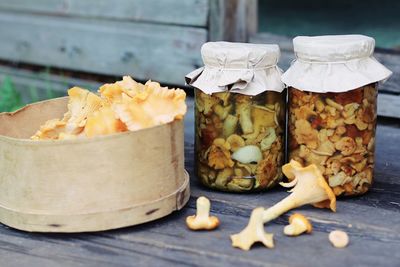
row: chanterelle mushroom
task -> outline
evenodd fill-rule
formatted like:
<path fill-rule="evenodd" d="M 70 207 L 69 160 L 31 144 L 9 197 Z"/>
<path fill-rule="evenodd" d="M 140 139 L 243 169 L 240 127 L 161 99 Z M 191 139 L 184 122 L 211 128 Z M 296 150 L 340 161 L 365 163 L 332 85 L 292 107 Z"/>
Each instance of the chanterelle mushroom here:
<path fill-rule="evenodd" d="M 241 232 L 237 234 L 231 235 L 232 245 L 233 247 L 237 247 L 243 250 L 249 250 L 254 243 L 259 242 L 263 243 L 266 247 L 270 248 L 274 248 L 273 234 L 267 233 L 264 232 L 264 228 L 263 217 L 264 208 L 259 207 L 253 210 L 248 224 L 246 228 Z"/>
<path fill-rule="evenodd" d="M 312 226 L 310 222 L 306 217 L 301 214 L 297 213 L 295 213 L 289 217 L 289 225 L 285 226 L 284 230 L 284 234 L 290 236 L 297 236 L 305 232 L 310 233 L 312 232 Z"/>
<path fill-rule="evenodd" d="M 186 223 L 189 229 L 194 230 L 212 230 L 218 227 L 219 223 L 219 219 L 217 217 L 213 216 L 209 216 L 210 206 L 210 201 L 206 197 L 202 196 L 197 199 L 196 206 L 197 210 L 196 211 L 196 215 L 188 216 L 186 219 Z"/>
<path fill-rule="evenodd" d="M 293 187 L 290 191 L 290 195 L 265 211 L 263 217 L 264 222 L 270 221 L 276 218 L 282 214 L 294 208 L 302 206 L 307 204 L 311 204 L 319 208 L 329 208 L 335 212 L 336 210 L 336 197 L 332 190 L 327 183 L 316 165 L 312 164 L 303 168 L 300 163 L 292 159 L 289 164 L 285 164 L 282 168 L 283 173 L 292 181 L 289 183 L 279 183 L 285 187 Z"/>

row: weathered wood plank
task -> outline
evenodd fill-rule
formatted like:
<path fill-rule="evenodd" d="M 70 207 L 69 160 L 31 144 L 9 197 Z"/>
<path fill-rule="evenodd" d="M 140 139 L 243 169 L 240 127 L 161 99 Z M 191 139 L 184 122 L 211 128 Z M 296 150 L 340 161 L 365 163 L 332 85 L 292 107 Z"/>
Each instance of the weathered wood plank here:
<path fill-rule="evenodd" d="M 393 74 L 386 83 L 381 85 L 381 90 L 384 91 L 391 92 L 396 94 L 400 94 L 400 53 L 396 52 L 390 52 L 376 49 L 374 55 L 378 60 L 393 72 Z M 285 71 L 290 65 L 290 64 L 294 58 L 293 51 L 292 38 L 286 36 L 282 36 L 274 34 L 266 33 L 260 33 L 252 36 L 251 35 L 250 42 L 257 43 L 274 43 L 279 44 L 282 54 L 279 64 Z"/>
<path fill-rule="evenodd" d="M 287 195 L 282 189 L 278 188 L 265 193 L 247 194 L 230 194 L 209 190 L 199 185 L 193 172 L 193 130 L 187 127 L 193 125 L 193 100 L 188 98 L 189 110 L 186 120 L 186 166 L 192 174 L 192 198 L 186 208 L 163 219 L 139 226 L 112 231 L 88 234 L 35 234 L 22 232 L 0 225 L 0 255 L 2 266 L 26 265 L 35 266 L 129 266 L 133 264 L 139 266 L 167 266 L 171 265 L 198 266 L 230 266 L 234 265 L 253 266 L 312 266 L 316 265 L 325 266 L 396 266 L 400 260 L 400 256 L 397 252 L 400 248 L 400 209 L 376 206 L 376 198 L 380 203 L 392 201 L 393 195 L 399 194 L 395 189 L 387 196 L 385 190 L 374 190 L 389 183 L 384 176 L 377 177 L 378 184 L 371 192 L 360 198 L 343 199 L 338 202 L 337 213 L 310 207 L 303 207 L 296 210 L 310 217 L 314 226 L 313 234 L 292 238 L 284 236 L 282 230 L 287 221 L 288 214 L 266 225 L 266 230 L 275 234 L 275 249 L 267 249 L 261 246 L 256 246 L 247 253 L 231 247 L 229 236 L 241 230 L 247 223 L 251 210 L 257 206 L 269 206 Z M 397 147 L 392 145 L 398 139 L 400 129 L 386 125 L 379 125 L 377 147 L 377 165 L 383 173 L 388 169 L 399 177 L 400 161 L 393 154 Z M 220 217 L 221 223 L 219 230 L 208 232 L 190 232 L 185 225 L 185 217 L 195 213 L 195 200 L 198 195 L 204 195 L 212 199 L 212 213 Z M 345 249 L 340 250 L 332 248 L 328 241 L 328 233 L 336 228 L 347 231 L 350 236 L 350 245 Z M 396 185 L 400 184 L 400 179 L 392 182 Z"/>
<path fill-rule="evenodd" d="M 380 91 L 378 95 L 378 115 L 386 117 L 399 118 L 400 118 L 400 95 L 388 94 L 386 94 Z M 385 88 L 383 84 L 382 89 L 384 89 Z"/>
<path fill-rule="evenodd" d="M 206 29 L 127 22 L 88 20 L 77 18 L 69 18 L 45 16 L 36 16 L 32 15 L 0 12 L 0 33 L 3 40 L 0 44 L 0 58 L 7 60 L 17 61 L 104 74 L 113 75 L 129 74 L 138 79 L 146 80 L 151 79 L 166 83 L 177 84 L 183 84 L 185 74 L 201 65 L 200 52 L 200 46 L 207 40 L 207 33 Z"/>
<path fill-rule="evenodd" d="M 136 265 L 173 264 L 191 266 L 197 266 L 201 263 L 210 266 L 229 266 L 239 264 L 247 266 L 264 266 L 267 261 L 270 266 L 292 266 L 294 262 L 300 266 L 312 266 L 318 258 L 318 263 L 322 266 L 354 265 L 371 266 L 390 266 L 399 261 L 400 257 L 396 252 L 399 248 L 399 240 L 397 235 L 392 236 L 394 231 L 386 232 L 379 227 L 375 228 L 365 228 L 364 223 L 356 224 L 349 228 L 345 221 L 341 221 L 339 214 L 334 214 L 338 220 L 328 220 L 324 218 L 326 214 L 320 211 L 321 218 L 312 217 L 315 228 L 313 234 L 295 238 L 290 238 L 283 235 L 282 228 L 287 218 L 267 225 L 266 230 L 275 234 L 276 248 L 270 250 L 258 245 L 249 252 L 245 252 L 232 248 L 230 244 L 229 235 L 238 232 L 246 225 L 251 207 L 242 208 L 235 203 L 231 207 L 228 203 L 213 199 L 213 213 L 220 217 L 222 222 L 219 230 L 211 232 L 192 232 L 187 229 L 184 222 L 185 217 L 194 213 L 195 198 L 193 198 L 187 208 L 180 213 L 176 213 L 162 220 L 140 226 L 107 232 L 92 234 L 67 235 L 29 234 L 22 233 L 0 226 L 0 235 L 6 243 L 0 243 L 1 256 L 6 253 L 15 256 L 9 260 L 12 264 L 18 258 L 41 258 L 45 261 L 51 260 L 62 265 L 70 263 L 81 265 L 87 264 L 91 266 L 104 266 L 111 263 L 116 266 L 130 266 L 134 261 Z M 349 232 L 351 240 L 350 246 L 343 250 L 337 250 L 331 247 L 327 239 L 327 233 L 333 229 L 344 229 Z M 252 195 L 247 195 L 247 199 L 251 199 Z M 301 210 L 306 214 L 308 210 Z M 203 193 L 210 196 L 208 192 Z"/>
<path fill-rule="evenodd" d="M 258 28 L 258 15 L 257 11 L 258 1 L 256 0 L 210 0 L 209 37 L 210 41 L 225 41 L 248 42 L 249 36 L 256 33 Z"/>
<path fill-rule="evenodd" d="M 183 1 L 171 0 L 116 0 L 112 1 L 106 0 L 87 0 L 83 1 L 77 0 L 20 0 L 16 1 L 12 0 L 2 0 L 0 3 L 0 10 L 22 12 L 26 12 L 40 14 L 49 14 L 59 16 L 86 17 L 93 18 L 116 19 L 158 23 L 197 26 L 206 27 L 208 18 L 209 6 L 208 0 L 187 0 Z"/>

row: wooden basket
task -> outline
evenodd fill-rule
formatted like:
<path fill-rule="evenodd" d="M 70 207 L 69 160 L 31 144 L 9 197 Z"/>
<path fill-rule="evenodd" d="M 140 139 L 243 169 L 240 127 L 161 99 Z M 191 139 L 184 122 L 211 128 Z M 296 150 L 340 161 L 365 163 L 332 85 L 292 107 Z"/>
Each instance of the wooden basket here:
<path fill-rule="evenodd" d="M 60 98 L 30 105 L 14 113 L 0 113 L 0 222 L 17 229 L 38 232 L 81 232 L 106 230 L 135 225 L 160 218 L 180 209 L 187 203 L 190 194 L 188 173 L 184 170 L 184 133 L 182 120 L 164 125 L 142 130 L 86 139 L 58 141 L 33 141 L 28 139 L 46 120 L 62 117 L 66 110 L 68 98 Z"/>

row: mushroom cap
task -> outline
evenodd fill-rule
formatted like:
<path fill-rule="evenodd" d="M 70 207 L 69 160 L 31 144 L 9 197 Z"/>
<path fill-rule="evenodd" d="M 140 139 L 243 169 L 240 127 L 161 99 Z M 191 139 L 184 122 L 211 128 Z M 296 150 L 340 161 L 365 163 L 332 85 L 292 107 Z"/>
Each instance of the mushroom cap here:
<path fill-rule="evenodd" d="M 308 165 L 307 167 L 303 167 L 300 163 L 294 160 L 292 160 L 281 168 L 283 172 L 290 181 L 295 180 L 295 173 L 301 172 L 305 173 L 310 172 L 314 174 L 317 180 L 317 185 L 324 190 L 327 195 L 328 199 L 317 203 L 313 203 L 314 206 L 318 208 L 329 208 L 335 212 L 336 210 L 336 197 L 334 193 L 328 184 L 318 168 L 315 164 Z"/>
<path fill-rule="evenodd" d="M 296 214 L 292 214 L 289 218 L 289 222 L 290 224 L 295 223 L 296 219 L 297 220 L 301 221 L 305 226 L 306 224 L 307 229 L 306 231 L 307 233 L 311 233 L 313 228 L 312 225 L 308 219 L 303 215 L 299 213 L 294 213 Z"/>
<path fill-rule="evenodd" d="M 220 223 L 219 219 L 217 217 L 213 216 L 212 216 L 205 218 L 199 218 L 198 216 L 194 215 L 190 216 L 189 215 L 186 219 L 186 223 L 189 229 L 194 230 L 212 230 L 218 227 Z"/>
<path fill-rule="evenodd" d="M 339 230 L 335 230 L 329 233 L 329 240 L 334 247 L 339 248 L 343 248 L 347 246 L 349 242 L 349 238 L 346 232 Z"/>

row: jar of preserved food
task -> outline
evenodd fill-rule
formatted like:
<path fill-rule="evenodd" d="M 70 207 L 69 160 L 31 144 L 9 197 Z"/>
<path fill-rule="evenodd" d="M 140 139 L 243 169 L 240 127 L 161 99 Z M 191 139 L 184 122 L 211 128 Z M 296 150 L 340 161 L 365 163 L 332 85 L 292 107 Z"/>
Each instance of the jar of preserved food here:
<path fill-rule="evenodd" d="M 288 145 L 289 159 L 294 159 L 305 165 L 313 163 L 317 165 L 336 195 L 357 195 L 365 193 L 371 185 L 373 180 L 375 136 L 377 113 L 377 86 L 379 81 L 386 80 L 392 73 L 372 57 L 375 42 L 373 38 L 360 35 L 339 35 L 337 36 L 295 37 L 293 41 L 296 59 L 292 65 L 282 76 L 282 81 L 289 86 Z"/>
<path fill-rule="evenodd" d="M 210 42 L 203 45 L 202 50 L 202 56 L 205 66 L 187 75 L 187 83 L 195 88 L 195 152 L 196 172 L 201 182 L 206 186 L 224 191 L 241 192 L 248 192 L 262 190 L 271 187 L 281 180 L 281 166 L 284 160 L 285 105 L 286 99 L 286 92 L 280 78 L 282 71 L 276 66 L 280 53 L 278 45 L 266 45 L 220 42 Z"/>

